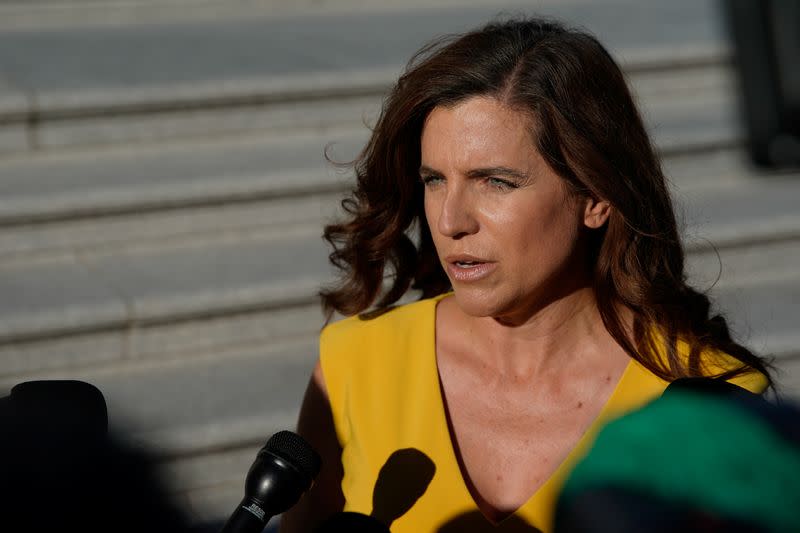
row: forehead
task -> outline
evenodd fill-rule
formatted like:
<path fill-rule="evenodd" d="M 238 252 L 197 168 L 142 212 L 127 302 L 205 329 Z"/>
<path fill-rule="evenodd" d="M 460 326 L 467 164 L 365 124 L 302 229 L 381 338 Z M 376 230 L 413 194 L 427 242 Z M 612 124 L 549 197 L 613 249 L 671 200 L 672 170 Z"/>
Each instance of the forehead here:
<path fill-rule="evenodd" d="M 423 163 L 457 163 L 466 164 L 480 161 L 481 165 L 490 163 L 507 164 L 510 159 L 519 163 L 536 157 L 537 153 L 531 131 L 531 121 L 527 115 L 509 107 L 490 97 L 473 97 L 452 106 L 441 106 L 434 108 L 428 116 L 423 127 L 421 139 L 421 148 Z"/>

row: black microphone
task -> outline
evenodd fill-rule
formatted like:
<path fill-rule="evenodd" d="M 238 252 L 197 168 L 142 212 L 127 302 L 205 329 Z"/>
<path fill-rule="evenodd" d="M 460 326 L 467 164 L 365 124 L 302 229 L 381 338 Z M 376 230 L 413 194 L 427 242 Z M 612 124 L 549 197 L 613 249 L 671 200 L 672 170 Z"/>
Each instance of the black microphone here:
<path fill-rule="evenodd" d="M 26 447 L 31 445 L 51 449 L 78 448 L 88 443 L 96 443 L 107 436 L 108 428 L 108 419 L 106 403 L 102 393 L 97 387 L 85 382 L 74 380 L 40 380 L 20 383 L 13 387 L 8 396 L 0 398 L 0 419 L 5 435 L 10 436 L 27 452 L 34 451 Z"/>
<path fill-rule="evenodd" d="M 292 507 L 311 486 L 321 467 L 321 458 L 302 437 L 290 431 L 280 431 L 272 436 L 258 453 L 255 461 L 248 472 L 245 484 L 245 496 L 224 526 L 220 533 L 260 533 L 272 516 L 282 513 Z"/>

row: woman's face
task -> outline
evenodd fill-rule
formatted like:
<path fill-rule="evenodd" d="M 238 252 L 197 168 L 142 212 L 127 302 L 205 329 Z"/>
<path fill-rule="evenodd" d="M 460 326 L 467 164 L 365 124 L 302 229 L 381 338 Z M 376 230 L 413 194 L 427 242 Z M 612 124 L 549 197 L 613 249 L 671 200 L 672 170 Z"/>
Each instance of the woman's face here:
<path fill-rule="evenodd" d="M 421 175 L 425 188 L 424 204 L 426 217 L 440 261 L 452 284 L 459 307 L 469 315 L 516 319 L 523 318 L 560 294 L 569 286 L 586 283 L 587 275 L 579 238 L 582 224 L 594 226 L 597 221 L 587 218 L 598 209 L 598 203 L 579 199 L 570 194 L 562 179 L 547 165 L 534 146 L 527 117 L 489 97 L 473 97 L 452 107 L 437 107 L 428 116 L 421 135 Z"/>

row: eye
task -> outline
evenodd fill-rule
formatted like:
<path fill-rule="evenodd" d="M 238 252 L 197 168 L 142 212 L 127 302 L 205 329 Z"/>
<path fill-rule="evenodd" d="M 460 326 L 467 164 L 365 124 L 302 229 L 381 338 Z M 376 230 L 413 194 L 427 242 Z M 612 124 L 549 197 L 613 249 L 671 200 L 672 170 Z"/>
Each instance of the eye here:
<path fill-rule="evenodd" d="M 440 184 L 445 180 L 441 176 L 431 175 L 423 175 L 419 177 L 421 181 L 425 187 L 431 187 Z"/>
<path fill-rule="evenodd" d="M 507 190 L 519 188 L 517 184 L 509 180 L 502 178 L 492 176 L 487 178 L 487 183 L 493 187 L 502 190 Z"/>

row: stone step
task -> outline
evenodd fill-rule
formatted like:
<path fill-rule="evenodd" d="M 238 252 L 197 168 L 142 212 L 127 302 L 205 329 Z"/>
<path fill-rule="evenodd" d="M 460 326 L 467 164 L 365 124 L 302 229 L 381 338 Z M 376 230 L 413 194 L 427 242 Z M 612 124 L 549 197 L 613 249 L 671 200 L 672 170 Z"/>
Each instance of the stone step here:
<path fill-rule="evenodd" d="M 103 364 L 119 360 L 154 357 L 189 351 L 207 343 L 218 346 L 236 342 L 237 330 L 244 329 L 259 338 L 259 322 L 282 312 L 281 308 L 313 306 L 317 289 L 332 279 L 332 271 L 327 261 L 328 248 L 319 236 L 319 226 L 287 228 L 281 235 L 236 236 L 232 241 L 202 242 L 160 248 L 89 252 L 45 261 L 0 266 L 0 350 L 0 375 L 24 374 L 38 369 Z M 759 244 L 759 239 L 737 234 L 740 244 L 725 240 L 731 233 L 724 224 L 706 224 L 702 229 L 722 255 L 723 282 L 738 286 L 794 276 L 800 242 L 797 232 Z M 741 215 L 736 221 L 744 228 L 767 226 L 771 216 L 780 222 L 787 210 L 773 212 L 772 206 L 746 212 L 749 205 L 759 198 L 746 188 L 739 196 L 712 191 L 720 206 L 716 211 L 701 211 L 692 215 L 702 223 L 704 215 L 720 220 L 728 210 Z M 701 288 L 712 284 L 717 274 L 716 251 L 706 243 L 690 253 L 690 270 Z M 767 182 L 761 190 L 777 199 L 797 197 L 800 180 L 786 182 L 776 193 Z"/>
<path fill-rule="evenodd" d="M 304 285 L 307 299 L 313 286 L 327 279 L 326 250 L 319 238 L 323 221 L 335 212 L 337 193 L 303 196 L 303 187 L 313 188 L 314 180 L 300 173 L 297 182 L 271 176 L 263 180 L 264 195 L 277 194 L 282 201 L 247 203 L 240 207 L 227 206 L 219 210 L 209 205 L 187 212 L 180 210 L 159 212 L 152 218 L 137 219 L 134 214 L 95 222 L 81 218 L 66 226 L 55 222 L 42 226 L 11 226 L 0 230 L 0 247 L 4 253 L 2 285 L 6 303 L 0 334 L 5 340 L 20 340 L 119 327 L 133 323 L 174 320 L 166 315 L 152 316 L 140 308 L 133 286 L 155 281 L 154 291 L 167 299 L 176 294 L 192 303 L 189 315 L 203 313 L 191 291 L 208 292 L 208 287 L 264 285 L 277 281 L 286 287 L 293 284 L 299 273 L 286 265 L 296 258 L 310 259 L 305 264 L 319 263 L 308 271 Z M 684 225 L 688 249 L 699 252 L 710 248 L 743 246 L 767 240 L 792 241 L 800 237 L 800 220 L 792 200 L 800 195 L 800 182 L 796 174 L 764 175 L 734 166 L 735 154 L 723 152 L 697 158 L 691 166 L 680 158 L 667 158 L 666 166 L 675 187 L 676 203 Z M 113 232 L 134 226 L 145 244 L 125 248 L 124 240 Z M 35 259 L 35 251 L 47 250 L 48 244 L 61 252 Z M 348 180 L 340 176 L 329 178 L 334 188 L 346 186 Z M 699 170 L 717 178 L 695 178 Z M 206 303 L 225 301 L 217 296 L 206 298 Z M 281 265 L 277 277 L 271 265 Z M 298 197 L 286 199 L 294 188 Z M 75 171 L 76 182 L 85 174 Z M 212 277 L 224 272 L 225 280 Z M 247 163 L 240 164 L 248 176 Z M 205 178 L 213 187 L 214 177 Z M 187 278 L 197 280 L 187 285 Z"/>
<path fill-rule="evenodd" d="M 104 171 L 86 164 L 82 158 L 72 166 L 62 157 L 47 157 L 48 166 L 19 165 L 13 174 L 22 179 L 0 181 L 5 200 L 0 200 L 0 211 L 6 218 L 0 229 L 0 264 L 6 265 L 52 257 L 114 252 L 131 248 L 249 238 L 256 234 L 271 235 L 302 226 L 310 232 L 320 232 L 323 223 L 337 212 L 339 198 L 351 183 L 349 176 L 321 166 L 303 171 L 286 167 L 283 174 L 270 172 L 258 175 L 265 162 L 261 155 L 269 150 L 284 155 L 290 151 L 256 143 L 250 147 L 222 145 L 220 150 L 202 146 L 190 152 L 168 154 L 178 161 L 195 160 L 198 164 L 176 169 L 165 156 L 155 162 L 138 153 L 113 160 L 119 181 L 102 185 Z M 790 237 L 798 234 L 800 224 L 791 200 L 797 192 L 798 173 L 769 174 L 752 170 L 742 160 L 740 151 L 723 150 L 688 156 L 668 156 L 663 161 L 692 248 L 709 246 L 708 237 L 718 246 L 737 242 Z M 332 153 L 338 160 L 346 159 L 362 139 L 357 136 L 327 136 L 340 139 Z M 318 138 L 294 148 L 299 157 L 289 163 L 303 166 L 305 154 L 325 150 Z M 221 158 L 236 165 L 225 178 L 219 178 Z M 58 183 L 49 166 L 64 168 L 63 183 Z M 92 182 L 93 193 L 81 194 L 87 182 Z M 100 201 L 108 200 L 103 215 Z M 45 184 L 32 185 L 39 177 Z M 738 210 L 730 210 L 726 204 L 736 205 Z M 136 162 L 141 161 L 142 171 L 138 172 Z M 83 197 L 94 197 L 92 203 Z M 156 173 L 160 168 L 165 178 Z"/>
<path fill-rule="evenodd" d="M 95 95 L 85 89 L 68 100 L 88 99 L 101 108 L 89 109 L 87 104 L 79 111 L 63 110 L 37 113 L 35 122 L 31 123 L 26 113 L 10 109 L 4 119 L 0 112 L 0 130 L 8 140 L 5 148 L 0 144 L 0 154 L 115 145 L 159 143 L 177 138 L 215 138 L 221 135 L 260 135 L 264 132 L 323 131 L 342 126 L 353 128 L 376 121 L 383 96 L 398 76 L 399 67 L 374 67 L 355 71 L 330 73 L 322 72 L 289 75 L 263 80 L 228 80 L 221 89 L 216 82 L 205 88 L 199 82 L 173 92 L 188 94 L 181 100 L 143 104 L 125 104 L 122 97 L 117 98 L 104 92 Z M 724 56 L 699 51 L 696 65 L 689 56 L 684 63 L 673 64 L 674 57 L 665 49 L 666 57 L 647 59 L 649 68 L 635 64 L 627 66 L 630 82 L 643 108 L 645 117 L 664 149 L 673 151 L 738 142 L 741 136 L 732 96 L 732 72 Z M 162 88 L 145 91 L 154 100 L 162 96 Z M 112 100 L 118 108 L 104 110 L 113 103 L 99 104 L 104 99 Z"/>
<path fill-rule="evenodd" d="M 500 12 L 531 12 L 514 1 L 503 4 L 461 6 L 452 5 L 435 9 L 411 8 L 281 17 L 257 16 L 103 26 L 95 25 L 36 28 L 0 28 L 0 151 L 40 150 L 58 147 L 164 140 L 168 138 L 294 127 L 318 127 L 361 118 L 354 110 L 364 106 L 365 98 L 377 100 L 415 50 L 435 36 L 474 27 Z M 549 3 L 540 7 L 546 14 L 560 17 L 595 31 L 632 73 L 727 63 L 728 48 L 715 22 L 717 9 L 712 1 L 661 3 L 620 0 L 594 3 Z M 618 21 L 621 17 L 638 22 L 620 29 Z"/>
<path fill-rule="evenodd" d="M 122 253 L 88 255 L 79 258 L 0 268 L 0 294 L 4 295 L 0 310 L 0 327 L 2 374 L 24 373 L 40 368 L 94 364 L 180 350 L 181 345 L 197 336 L 197 330 L 209 329 L 202 339 L 217 338 L 236 343 L 237 328 L 263 335 L 257 322 L 237 324 L 236 319 L 253 312 L 269 313 L 314 304 L 319 285 L 330 277 L 326 250 L 317 233 L 288 232 L 281 238 L 260 238 L 219 244 Z"/>
<path fill-rule="evenodd" d="M 223 205 L 197 206 L 108 216 L 52 221 L 0 227 L 0 265 L 9 266 L 61 260 L 99 253 L 106 255 L 117 253 L 167 248 L 171 246 L 205 245 L 251 239 L 277 237 L 288 231 L 321 235 L 323 224 L 337 213 L 342 192 L 321 193 L 300 196 L 237 202 Z"/>
<path fill-rule="evenodd" d="M 0 223 L 5 225 L 106 215 L 145 212 L 182 207 L 203 206 L 297 196 L 341 190 L 346 182 L 325 159 L 326 146 L 330 145 L 329 156 L 345 161 L 352 159 L 365 141 L 366 131 L 344 129 L 320 134 L 307 132 L 290 135 L 218 139 L 205 142 L 175 143 L 168 146 L 135 147 L 101 151 L 95 150 L 8 158 L 0 162 L 3 174 L 0 184 Z"/>
<path fill-rule="evenodd" d="M 186 0 L 107 0 L 101 4 L 91 0 L 5 0 L 0 6 L 0 29 L 11 29 L 34 28 L 38 29 L 95 26 L 115 26 L 172 21 L 181 22 L 226 19 L 249 19 L 255 17 L 284 18 L 288 16 L 351 14 L 360 11 L 391 13 L 409 10 L 437 10 L 455 7 L 464 8 L 474 7 L 511 9 L 530 8 L 530 3 L 524 0 L 504 0 L 502 4 L 494 0 L 406 0 L 402 2 L 382 0 L 298 0 L 288 3 L 283 0 L 192 0 L 192 10 L 186 9 Z M 583 0 L 538 0 L 536 5 L 539 10 L 559 10 L 562 16 L 568 16 L 570 12 L 590 11 L 593 6 L 584 4 L 603 4 L 619 11 L 621 2 L 597 0 L 590 3 Z M 711 12 L 710 7 L 705 1 L 698 6 L 692 6 L 691 16 L 704 16 Z M 669 12 L 661 9 L 661 16 L 668 19 Z"/>
<path fill-rule="evenodd" d="M 684 226 L 684 239 L 689 251 L 706 249 L 710 247 L 733 247 L 773 240 L 797 239 L 800 234 L 800 215 L 793 200 L 800 197 L 800 180 L 797 172 L 743 179 L 738 183 L 725 186 L 716 186 L 684 192 L 679 190 L 674 196 L 677 213 Z"/>
<path fill-rule="evenodd" d="M 151 209 L 155 207 L 197 202 L 218 202 L 244 195 L 275 193 L 289 181 L 314 180 L 297 186 L 323 186 L 324 177 L 281 177 L 281 173 L 323 169 L 325 165 L 325 147 L 332 143 L 336 160 L 347 161 L 356 155 L 368 136 L 368 130 L 361 125 L 349 127 L 344 116 L 349 115 L 351 122 L 361 122 L 365 114 L 375 116 L 380 102 L 376 97 L 368 107 L 356 109 L 342 108 L 341 101 L 329 108 L 342 115 L 334 130 L 285 132 L 218 138 L 195 142 L 178 142 L 145 146 L 128 146 L 106 150 L 88 149 L 54 153 L 22 155 L 0 159 L 3 177 L 0 186 L 4 201 L 0 206 L 0 222 L 10 222 L 62 218 L 88 214 Z M 731 96 L 729 73 L 723 67 L 692 69 L 682 75 L 634 83 L 656 145 L 670 155 L 679 151 L 736 142 L 738 135 Z M 306 106 L 299 106 L 297 111 L 307 117 L 315 113 Z M 691 99 L 684 93 L 692 92 Z"/>
<path fill-rule="evenodd" d="M 316 224 L 333 213 L 331 198 L 349 186 L 348 172 L 338 171 L 325 160 L 326 146 L 330 147 L 328 154 L 336 161 L 345 162 L 355 157 L 369 133 L 363 128 L 340 127 L 331 130 L 221 138 L 212 140 L 173 142 L 163 145 L 138 146 L 18 155 L 0 160 L 0 249 L 4 263 L 101 247 L 117 247 L 145 242 L 204 238 L 204 233 L 274 231 L 288 224 Z M 653 136 L 667 159 L 679 161 L 674 179 L 680 186 L 711 182 L 706 172 L 719 182 L 752 178 L 741 162 L 731 163 L 735 150 L 722 150 L 723 156 L 708 150 L 686 154 L 685 150 L 734 144 L 736 135 L 728 105 L 716 109 L 716 119 L 711 118 L 702 100 L 684 99 L 680 82 L 674 89 L 680 110 L 660 111 L 651 118 Z M 698 71 L 697 84 L 725 95 L 726 77 L 705 70 Z M 641 87 L 639 92 L 662 106 L 659 96 L 667 82 Z M 695 127 L 692 117 L 701 113 L 693 104 L 706 109 L 704 127 Z"/>

